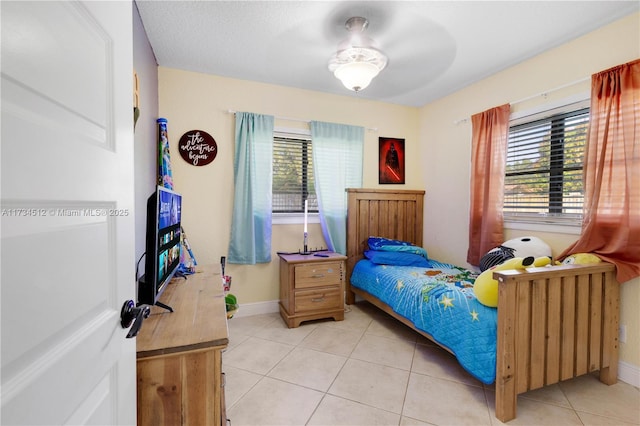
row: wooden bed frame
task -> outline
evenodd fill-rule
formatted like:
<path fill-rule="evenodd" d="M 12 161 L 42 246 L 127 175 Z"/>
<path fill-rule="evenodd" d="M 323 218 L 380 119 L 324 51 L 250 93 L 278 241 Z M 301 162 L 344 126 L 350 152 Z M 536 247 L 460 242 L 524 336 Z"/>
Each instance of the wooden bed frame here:
<path fill-rule="evenodd" d="M 619 284 L 615 281 L 615 266 L 604 262 L 591 265 L 570 265 L 495 272 L 493 277 L 499 281 L 495 416 L 503 422 L 515 419 L 518 394 L 596 371 L 601 381 L 609 385 L 617 382 L 618 356 Z M 356 294 L 415 330 L 411 321 L 396 313 L 379 299 L 350 285 L 350 277 L 356 262 L 363 258 L 369 236 L 378 236 L 408 241 L 419 246 L 423 246 L 423 210 L 424 190 L 348 189 L 346 304 L 354 304 Z M 427 333 L 416 331 L 432 340 Z"/>

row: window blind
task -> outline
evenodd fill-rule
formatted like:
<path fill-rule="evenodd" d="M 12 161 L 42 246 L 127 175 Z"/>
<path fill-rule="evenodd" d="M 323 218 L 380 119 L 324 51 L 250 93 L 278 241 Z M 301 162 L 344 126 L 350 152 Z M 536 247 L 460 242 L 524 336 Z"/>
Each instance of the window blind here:
<path fill-rule="evenodd" d="M 584 197 L 582 175 L 583 162 L 589 119 L 589 108 L 556 114 L 510 127 L 505 174 L 504 209 L 505 218 L 531 218 L 547 221 L 551 219 L 576 219 L 581 217 Z"/>
<path fill-rule="evenodd" d="M 315 192 L 313 173 L 312 144 L 310 139 L 274 136 L 273 153 L 272 212 L 277 213 L 287 213 L 304 212 L 304 202 L 308 199 L 308 212 L 318 212 L 317 199 Z"/>

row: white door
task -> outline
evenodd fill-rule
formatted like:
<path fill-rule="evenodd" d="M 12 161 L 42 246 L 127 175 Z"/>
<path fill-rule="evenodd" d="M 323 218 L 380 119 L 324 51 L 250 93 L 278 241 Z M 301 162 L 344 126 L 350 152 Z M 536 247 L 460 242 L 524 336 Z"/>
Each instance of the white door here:
<path fill-rule="evenodd" d="M 1 424 L 136 424 L 135 339 L 125 339 L 127 331 L 120 326 L 120 310 L 126 299 L 135 299 L 133 187 L 132 32 L 132 4 L 128 1 L 98 2 L 1 1 L 1 212 Z"/>

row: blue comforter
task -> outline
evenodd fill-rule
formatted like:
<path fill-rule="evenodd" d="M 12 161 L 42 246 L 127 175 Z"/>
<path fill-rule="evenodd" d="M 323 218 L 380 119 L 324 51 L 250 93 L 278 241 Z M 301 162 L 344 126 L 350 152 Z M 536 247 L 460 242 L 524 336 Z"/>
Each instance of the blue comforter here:
<path fill-rule="evenodd" d="M 496 367 L 496 348 L 497 310 L 483 305 L 477 301 L 472 288 L 476 275 L 464 269 L 431 260 L 433 268 L 406 266 L 378 265 L 363 259 L 356 264 L 351 277 L 351 285 L 374 295 L 388 305 L 397 313 L 410 320 L 416 328 L 431 335 L 436 342 L 449 349 L 457 358 L 462 367 L 483 383 L 490 384 L 495 381 Z"/>

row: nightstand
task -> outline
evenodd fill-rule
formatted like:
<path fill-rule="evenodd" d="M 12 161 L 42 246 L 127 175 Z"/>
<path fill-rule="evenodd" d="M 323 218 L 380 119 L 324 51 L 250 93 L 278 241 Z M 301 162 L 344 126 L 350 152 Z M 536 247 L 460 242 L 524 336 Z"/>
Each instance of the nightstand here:
<path fill-rule="evenodd" d="M 337 253 L 329 252 L 320 252 L 325 257 L 297 254 L 280 254 L 280 313 L 289 328 L 296 328 L 304 321 L 327 318 L 332 318 L 337 321 L 344 320 L 344 298 L 345 262 L 347 257 Z"/>

